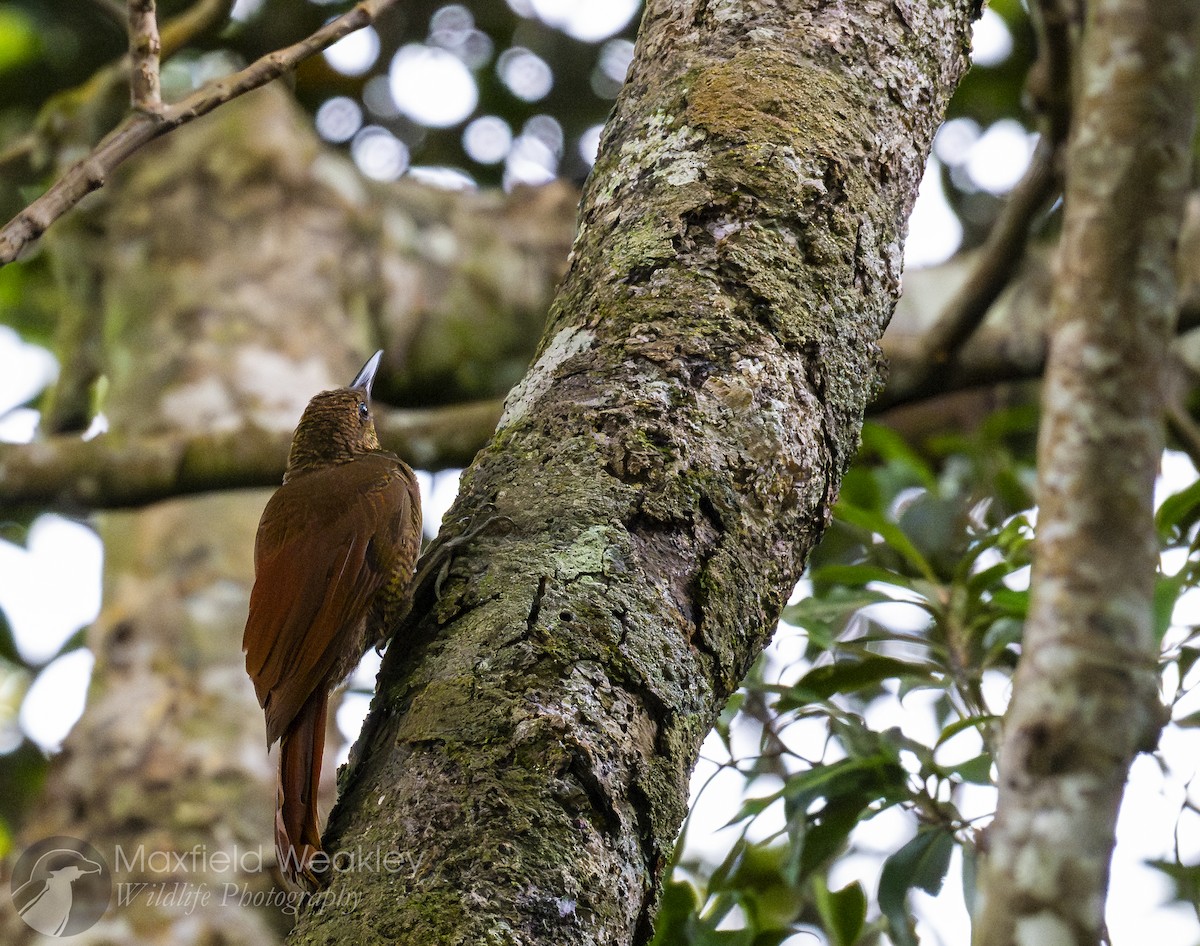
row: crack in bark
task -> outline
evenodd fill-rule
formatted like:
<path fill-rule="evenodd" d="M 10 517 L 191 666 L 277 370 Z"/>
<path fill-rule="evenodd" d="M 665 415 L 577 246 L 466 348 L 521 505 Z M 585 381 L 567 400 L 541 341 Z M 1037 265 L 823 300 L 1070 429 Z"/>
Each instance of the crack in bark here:
<path fill-rule="evenodd" d="M 575 740 L 571 740 L 568 756 L 567 772 L 573 775 L 586 796 L 593 810 L 600 814 L 609 833 L 615 835 L 619 833 L 624 822 L 613 801 L 611 791 L 595 770 L 598 763 L 586 746 Z"/>
<path fill-rule="evenodd" d="M 540 615 L 542 601 L 546 593 L 548 579 L 546 575 L 539 576 L 538 587 L 532 602 L 526 621 L 526 625 L 527 633 L 532 634 L 534 630 Z"/>

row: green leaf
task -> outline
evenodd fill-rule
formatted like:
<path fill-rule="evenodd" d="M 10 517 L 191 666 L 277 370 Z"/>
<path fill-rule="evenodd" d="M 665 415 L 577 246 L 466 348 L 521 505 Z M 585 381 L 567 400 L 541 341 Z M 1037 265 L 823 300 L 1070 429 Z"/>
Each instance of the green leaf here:
<path fill-rule="evenodd" d="M 881 425 L 867 422 L 862 429 L 862 452 L 876 454 L 889 465 L 897 466 L 930 491 L 937 489 L 937 479 L 929 463 L 907 443 L 905 439 L 893 429 Z"/>
<path fill-rule="evenodd" d="M 800 855 L 796 864 L 797 881 L 801 881 L 820 869 L 843 848 L 850 834 L 866 814 L 867 818 L 875 813 L 868 808 L 875 794 L 863 792 L 831 799 L 806 828 L 801 838 Z"/>
<path fill-rule="evenodd" d="M 1156 581 L 1153 594 L 1153 628 L 1156 641 L 1161 643 L 1169 629 L 1176 602 L 1184 588 L 1185 583 L 1180 576 L 1166 577 L 1160 575 Z"/>
<path fill-rule="evenodd" d="M 675 880 L 665 883 L 655 923 L 655 935 L 651 942 L 652 946 L 676 946 L 690 942 L 688 928 L 699 906 L 699 896 L 692 884 L 682 880 Z"/>
<path fill-rule="evenodd" d="M 718 717 L 714 729 L 732 757 L 732 751 L 730 743 L 730 728 L 734 719 L 737 715 L 745 701 L 746 697 L 746 690 L 738 690 L 732 696 Z"/>
<path fill-rule="evenodd" d="M 1182 536 L 1200 517 L 1200 479 L 1165 499 L 1155 514 L 1155 523 L 1162 538 L 1168 541 Z"/>
<path fill-rule="evenodd" d="M 1200 648 L 1186 646 L 1181 646 L 1177 660 L 1180 680 L 1183 680 L 1200 659 Z"/>
<path fill-rule="evenodd" d="M 877 509 L 885 505 L 885 500 L 877 482 L 868 469 L 855 465 L 847 472 L 843 478 L 839 492 L 840 500 L 862 508 Z"/>
<path fill-rule="evenodd" d="M 938 577 L 929 563 L 909 538 L 901 529 L 882 514 L 839 502 L 835 509 L 835 515 L 843 521 L 881 536 L 886 544 L 905 559 L 909 565 L 930 582 L 937 583 Z"/>
<path fill-rule="evenodd" d="M 790 775 L 780 793 L 787 801 L 789 816 L 797 812 L 805 814 L 816 800 L 824 798 L 832 805 L 840 799 L 852 799 L 861 807 L 878 798 L 892 798 L 898 787 L 904 791 L 904 771 L 898 762 L 881 752 L 875 756 L 844 759 L 834 763 L 817 765 L 807 771 Z M 826 816 L 823 810 L 810 818 L 818 822 Z M 834 818 L 835 812 L 831 808 L 830 819 Z"/>
<path fill-rule="evenodd" d="M 729 827 L 742 821 L 756 817 L 764 811 L 772 804 L 784 795 L 781 791 L 768 796 L 745 799 L 738 811 L 723 827 Z"/>
<path fill-rule="evenodd" d="M 1000 717 L 993 714 L 982 714 L 958 719 L 946 726 L 943 730 L 934 746 L 935 750 L 963 731 L 972 728 L 977 728 L 998 722 Z"/>
<path fill-rule="evenodd" d="M 977 600 L 985 592 L 1000 584 L 1003 578 L 1022 567 L 1024 563 L 1013 563 L 1005 560 L 982 570 L 970 576 L 965 585 L 971 597 Z"/>
<path fill-rule="evenodd" d="M 26 662 L 17 649 L 10 624 L 4 611 L 0 608 L 0 660 L 6 661 L 15 666 L 27 666 Z"/>
<path fill-rule="evenodd" d="M 960 499 L 940 497 L 932 493 L 928 493 L 908 504 L 899 515 L 897 524 L 903 533 L 922 554 L 925 559 L 931 562 L 941 562 L 949 572 L 953 572 L 954 565 L 961 557 L 968 540 L 966 508 Z"/>
<path fill-rule="evenodd" d="M 997 410 L 988 415 L 981 426 L 980 432 L 986 439 L 997 443 L 1014 435 L 1032 434 L 1037 432 L 1040 414 L 1040 407 L 1036 403 L 1017 405 Z"/>
<path fill-rule="evenodd" d="M 907 590 L 911 589 L 911 577 L 880 566 L 865 564 L 832 564 L 813 571 L 812 578 L 814 584 L 831 585 L 843 585 L 856 588 L 864 586 L 870 582 L 877 582 L 894 586 Z M 881 596 L 881 600 L 890 600 L 885 596 Z"/>
<path fill-rule="evenodd" d="M 887 679 L 916 678 L 936 685 L 937 668 L 933 665 L 912 663 L 888 657 L 875 655 L 856 660 L 843 660 L 814 668 L 804 675 L 779 702 L 779 708 L 783 710 L 797 707 L 828 698 L 834 694 L 855 692 L 874 687 Z"/>
<path fill-rule="evenodd" d="M 990 602 L 995 609 L 1005 615 L 1023 620 L 1027 617 L 1029 602 L 1029 594 L 1027 590 L 1017 591 L 1004 587 L 993 590 L 990 596 Z"/>
<path fill-rule="evenodd" d="M 1175 725 L 1181 728 L 1200 728 L 1200 709 L 1181 718 L 1172 721 Z"/>
<path fill-rule="evenodd" d="M 887 595 L 877 592 L 857 589 L 852 592 L 847 589 L 836 589 L 834 593 L 805 598 L 783 609 L 781 616 L 784 621 L 797 627 L 806 628 L 811 624 L 823 624 L 832 621 L 843 620 L 856 611 L 871 604 L 892 600 Z"/>
<path fill-rule="evenodd" d="M 1194 865 L 1186 865 L 1181 863 L 1162 860 L 1147 860 L 1147 865 L 1160 871 L 1170 878 L 1174 885 L 1175 900 L 1193 904 L 1200 904 L 1200 864 Z"/>
<path fill-rule="evenodd" d="M 890 934 L 896 946 L 919 946 L 914 926 L 908 911 L 907 897 L 909 890 L 915 887 L 934 895 L 939 892 L 944 881 L 955 841 L 952 833 L 938 827 L 921 827 L 913 838 L 885 861 L 880 878 L 878 896 L 880 908 L 888 922 Z"/>
<path fill-rule="evenodd" d="M 718 891 L 728 888 L 727 880 L 736 870 L 745 854 L 748 845 L 744 833 L 734 844 L 722 862 L 711 874 L 708 881 L 708 889 L 710 894 L 714 891 Z"/>
<path fill-rule="evenodd" d="M 824 929 L 833 946 L 853 946 L 861 935 L 865 921 L 867 906 L 865 894 L 859 882 L 855 881 L 839 890 L 830 891 L 823 877 L 815 877 L 814 882 L 815 904 L 820 915 Z"/>
<path fill-rule="evenodd" d="M 983 645 L 990 659 L 1009 646 L 1022 640 L 1024 626 L 1022 620 L 1015 618 L 1005 617 L 993 622 L 984 636 Z"/>
<path fill-rule="evenodd" d="M 964 761 L 948 766 L 939 766 L 939 771 L 944 775 L 956 776 L 962 781 L 980 785 L 989 786 L 993 784 L 991 776 L 992 757 L 990 753 L 983 753 Z"/>

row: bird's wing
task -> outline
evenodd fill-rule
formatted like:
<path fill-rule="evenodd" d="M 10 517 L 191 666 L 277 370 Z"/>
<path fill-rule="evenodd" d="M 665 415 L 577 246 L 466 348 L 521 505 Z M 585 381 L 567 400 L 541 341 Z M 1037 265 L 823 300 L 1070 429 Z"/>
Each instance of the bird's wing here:
<path fill-rule="evenodd" d="M 390 579 L 395 563 L 391 546 L 411 517 L 413 495 L 406 469 L 392 456 L 371 454 L 334 467 L 306 474 L 281 486 L 265 508 L 255 543 L 255 580 L 243 642 L 247 669 L 266 714 L 268 745 L 277 740 L 315 689 L 337 683 L 336 677 L 349 672 L 360 653 L 348 654 L 362 645 L 362 625 L 373 595 Z"/>

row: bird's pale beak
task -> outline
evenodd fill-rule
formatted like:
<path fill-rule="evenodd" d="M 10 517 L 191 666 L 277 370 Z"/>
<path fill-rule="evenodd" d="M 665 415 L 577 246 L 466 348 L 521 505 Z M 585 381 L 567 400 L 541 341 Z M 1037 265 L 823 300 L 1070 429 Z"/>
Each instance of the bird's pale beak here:
<path fill-rule="evenodd" d="M 371 356 L 348 386 L 352 390 L 361 390 L 370 397 L 373 381 L 382 357 L 383 351 L 379 350 Z"/>

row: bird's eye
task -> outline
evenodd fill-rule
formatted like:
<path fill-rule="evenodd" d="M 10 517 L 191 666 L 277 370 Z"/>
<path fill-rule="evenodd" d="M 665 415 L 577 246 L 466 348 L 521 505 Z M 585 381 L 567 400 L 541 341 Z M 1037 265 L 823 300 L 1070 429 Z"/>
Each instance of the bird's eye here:
<path fill-rule="evenodd" d="M 369 416 L 369 408 L 365 402 L 359 402 L 358 407 L 358 415 L 361 422 L 365 422 Z"/>

